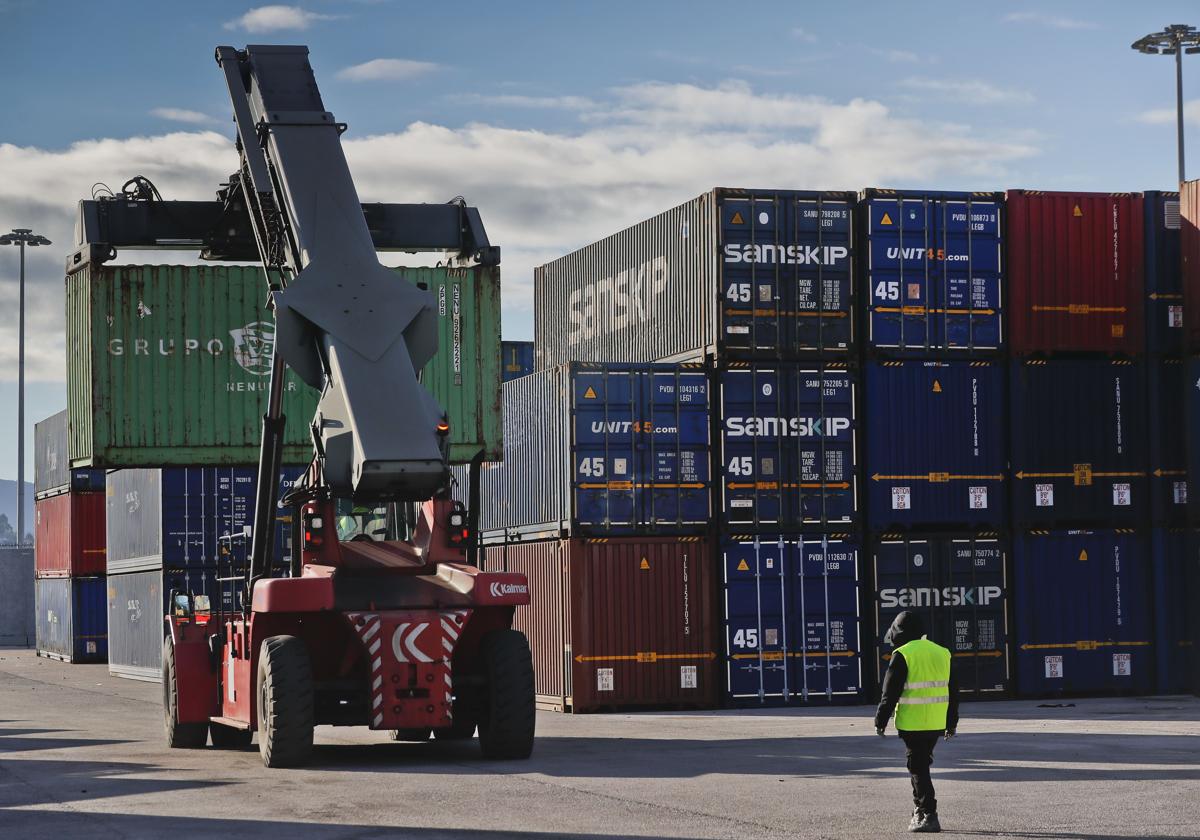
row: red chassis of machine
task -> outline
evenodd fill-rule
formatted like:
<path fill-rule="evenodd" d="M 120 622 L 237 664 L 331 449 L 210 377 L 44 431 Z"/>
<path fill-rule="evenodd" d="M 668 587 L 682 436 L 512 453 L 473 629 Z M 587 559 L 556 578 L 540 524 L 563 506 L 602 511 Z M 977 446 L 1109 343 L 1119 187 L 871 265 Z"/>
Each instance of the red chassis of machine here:
<path fill-rule="evenodd" d="M 299 578 L 263 578 L 254 583 L 249 613 L 207 618 L 192 611 L 172 611 L 164 644 L 164 698 L 168 743 L 178 747 L 203 747 L 210 731 L 214 747 L 245 748 L 255 731 L 267 766 L 289 766 L 305 762 L 311 749 L 314 724 L 359 725 L 391 732 L 394 739 L 471 738 L 477 726 L 484 755 L 496 758 L 526 758 L 532 749 L 533 719 L 532 668 L 525 636 L 511 629 L 514 607 L 530 603 L 526 578 L 521 574 L 484 572 L 465 563 L 459 512 L 449 500 L 425 502 L 412 542 L 337 541 L 333 501 L 320 499 L 302 505 L 302 569 Z"/>

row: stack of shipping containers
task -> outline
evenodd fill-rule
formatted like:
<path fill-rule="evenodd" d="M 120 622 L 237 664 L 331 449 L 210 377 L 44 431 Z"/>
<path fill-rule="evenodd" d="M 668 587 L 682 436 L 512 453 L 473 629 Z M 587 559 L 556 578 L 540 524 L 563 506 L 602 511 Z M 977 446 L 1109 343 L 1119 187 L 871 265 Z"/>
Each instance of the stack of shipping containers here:
<path fill-rule="evenodd" d="M 66 410 L 35 424 L 35 610 L 36 648 L 39 655 L 71 662 L 104 662 L 107 654 L 107 636 L 105 610 L 105 551 L 104 472 L 99 470 L 70 470 L 67 451 L 68 429 Z"/>
<path fill-rule="evenodd" d="M 1016 683 L 1023 696 L 1151 691 L 1155 683 L 1154 629 L 1150 618 L 1151 580 L 1150 542 L 1146 530 L 1151 504 L 1144 305 L 1146 202 L 1140 194 L 1078 194 L 1011 191 L 1007 194 L 1009 303 L 1011 366 L 1011 450 Z"/>
<path fill-rule="evenodd" d="M 1004 197 L 995 193 L 900 192 L 876 189 L 864 192 L 860 205 L 866 433 L 864 475 L 873 629 L 871 677 L 880 679 L 892 655 L 883 638 L 896 615 L 905 609 L 922 614 L 931 639 L 950 648 L 963 696 L 997 696 L 1009 690 L 1007 538 L 1006 371 L 1002 356 L 1008 293 L 1003 239 Z"/>
<path fill-rule="evenodd" d="M 1184 602 L 1188 619 L 1187 640 L 1191 655 L 1179 657 L 1189 666 L 1190 690 L 1200 695 L 1200 618 L 1196 614 L 1200 598 L 1200 490 L 1196 490 L 1200 467 L 1200 181 L 1189 181 L 1181 184 L 1180 201 L 1180 250 L 1182 306 L 1182 332 L 1180 347 L 1184 370 L 1182 377 L 1183 418 L 1189 489 L 1186 506 L 1185 555 L 1178 567 L 1184 581 Z M 1189 681 L 1186 677 L 1180 682 L 1186 685 Z"/>
<path fill-rule="evenodd" d="M 711 526 L 704 524 L 713 551 L 702 567 L 720 613 L 720 639 L 709 636 L 716 658 L 699 666 L 733 703 L 782 703 L 857 698 L 861 692 L 857 476 L 858 392 L 854 314 L 854 198 L 852 194 L 718 189 L 537 269 L 535 279 L 537 364 L 546 367 L 574 360 L 598 363 L 666 361 L 701 364 L 711 388 Z M 632 610 L 633 602 L 612 601 L 614 611 Z"/>

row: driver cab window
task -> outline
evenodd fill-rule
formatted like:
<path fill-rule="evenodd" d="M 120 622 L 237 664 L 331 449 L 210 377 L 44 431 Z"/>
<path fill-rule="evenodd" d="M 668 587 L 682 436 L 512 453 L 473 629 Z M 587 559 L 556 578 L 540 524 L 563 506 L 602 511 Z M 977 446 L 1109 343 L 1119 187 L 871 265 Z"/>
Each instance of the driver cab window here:
<path fill-rule="evenodd" d="M 349 500 L 337 500 L 337 529 L 339 541 L 366 540 L 378 541 L 402 539 L 407 536 L 402 513 L 394 503 L 388 503 L 372 506 L 356 505 Z"/>

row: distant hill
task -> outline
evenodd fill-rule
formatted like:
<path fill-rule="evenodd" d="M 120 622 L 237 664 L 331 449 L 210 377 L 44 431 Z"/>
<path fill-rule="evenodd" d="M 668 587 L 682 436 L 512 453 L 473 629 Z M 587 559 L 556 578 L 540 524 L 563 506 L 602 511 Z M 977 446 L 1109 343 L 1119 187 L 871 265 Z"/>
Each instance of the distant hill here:
<path fill-rule="evenodd" d="M 0 479 L 0 514 L 7 516 L 9 522 L 14 531 L 16 527 L 16 481 Z M 34 513 L 33 509 L 34 491 L 32 482 L 25 482 L 26 497 L 24 510 L 26 519 L 25 525 L 27 533 L 32 535 L 34 531 Z"/>

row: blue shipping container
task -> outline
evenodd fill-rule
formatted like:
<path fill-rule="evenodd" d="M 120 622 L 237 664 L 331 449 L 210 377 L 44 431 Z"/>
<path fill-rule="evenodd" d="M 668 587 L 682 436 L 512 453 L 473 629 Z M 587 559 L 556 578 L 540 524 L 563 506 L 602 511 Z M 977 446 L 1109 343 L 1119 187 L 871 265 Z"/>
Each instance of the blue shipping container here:
<path fill-rule="evenodd" d="M 997 352 L 1003 343 L 1004 285 L 1003 242 L 1003 197 L 1000 193 L 904 192 L 874 189 L 865 191 L 861 211 L 867 227 L 867 267 L 863 274 L 869 349 L 885 355 L 958 356 Z"/>
<path fill-rule="evenodd" d="M 1147 452 L 1144 366 L 1126 361 L 1068 359 L 1013 361 L 1011 397 L 1011 455 L 1013 520 L 1020 526 L 1105 523 L 1115 525 L 1141 525 L 1148 507 Z"/>
<path fill-rule="evenodd" d="M 482 465 L 479 533 L 554 536 L 564 533 L 583 536 L 673 534 L 697 533 L 708 529 L 711 512 L 708 372 L 700 365 L 604 365 L 571 363 L 504 384 L 505 461 Z"/>
<path fill-rule="evenodd" d="M 731 537 L 723 542 L 724 592 L 728 697 L 735 702 L 783 703 L 858 698 L 862 695 L 859 607 L 858 543 L 850 539 L 836 536 L 771 535 L 759 537 Z"/>
<path fill-rule="evenodd" d="M 1183 332 L 1183 296 L 1181 270 L 1180 236 L 1181 222 L 1178 192 L 1149 191 L 1144 194 L 1145 290 L 1147 296 L 1145 306 L 1147 350 L 1152 354 L 1181 355 L 1186 351 Z"/>
<path fill-rule="evenodd" d="M 1193 638 L 1200 629 L 1200 619 L 1197 615 L 1194 601 L 1200 569 L 1191 557 L 1187 531 L 1182 528 L 1152 528 L 1151 533 L 1151 555 L 1153 586 L 1154 645 L 1156 656 L 1156 690 L 1161 693 L 1180 693 L 1193 691 Z"/>
<path fill-rule="evenodd" d="M 873 545 L 876 662 L 880 681 L 890 661 L 892 650 L 883 639 L 898 613 L 907 610 L 921 614 L 931 640 L 951 649 L 956 680 L 963 696 L 1003 693 L 1009 691 L 1009 662 L 1007 616 L 1007 547 L 994 534 L 961 534 L 917 537 L 884 536 Z"/>
<path fill-rule="evenodd" d="M 1014 590 L 1012 596 L 1016 625 L 1017 690 L 1023 697 L 1062 694 L 1107 694 L 1149 692 L 1154 686 L 1155 657 L 1150 598 L 1150 565 L 1145 538 L 1131 530 L 1062 530 L 1022 532 L 1014 540 Z"/>
<path fill-rule="evenodd" d="M 719 370 L 721 459 L 719 473 L 722 501 L 721 521 L 731 532 L 772 531 L 819 526 L 841 529 L 858 523 L 856 460 L 857 411 L 856 404 L 857 377 L 842 365 L 819 368 L 791 365 L 749 365 L 736 363 Z"/>
<path fill-rule="evenodd" d="M 1184 363 L 1181 359 L 1165 358 L 1150 358 L 1148 362 L 1148 420 L 1150 516 L 1153 524 L 1182 524 L 1186 522 L 1188 493 L 1187 458 L 1184 413 L 1184 403 L 1186 384 Z"/>
<path fill-rule="evenodd" d="M 1007 471 L 1005 425 L 1007 418 L 1005 368 L 999 361 L 892 361 L 867 363 L 865 374 L 867 429 L 865 454 L 867 521 L 873 531 L 912 526 L 1004 527 L 1007 516 L 1005 480 Z"/>
<path fill-rule="evenodd" d="M 35 604 L 36 648 L 39 655 L 75 663 L 105 662 L 108 652 L 104 577 L 80 578 L 42 578 L 36 580 Z"/>
<path fill-rule="evenodd" d="M 109 574 L 165 567 L 185 568 L 212 566 L 218 561 L 218 542 L 221 537 L 239 533 L 253 525 L 257 467 L 176 467 L 160 469 L 129 469 L 110 472 L 107 477 L 106 502 L 107 534 L 107 569 Z M 291 510 L 281 508 L 277 511 L 273 557 L 278 560 L 291 553 Z M 303 467 L 288 466 L 280 470 L 280 499 L 303 471 Z"/>
<path fill-rule="evenodd" d="M 503 382 L 530 374 L 534 371 L 534 343 L 530 341 L 501 341 L 501 376 Z"/>

